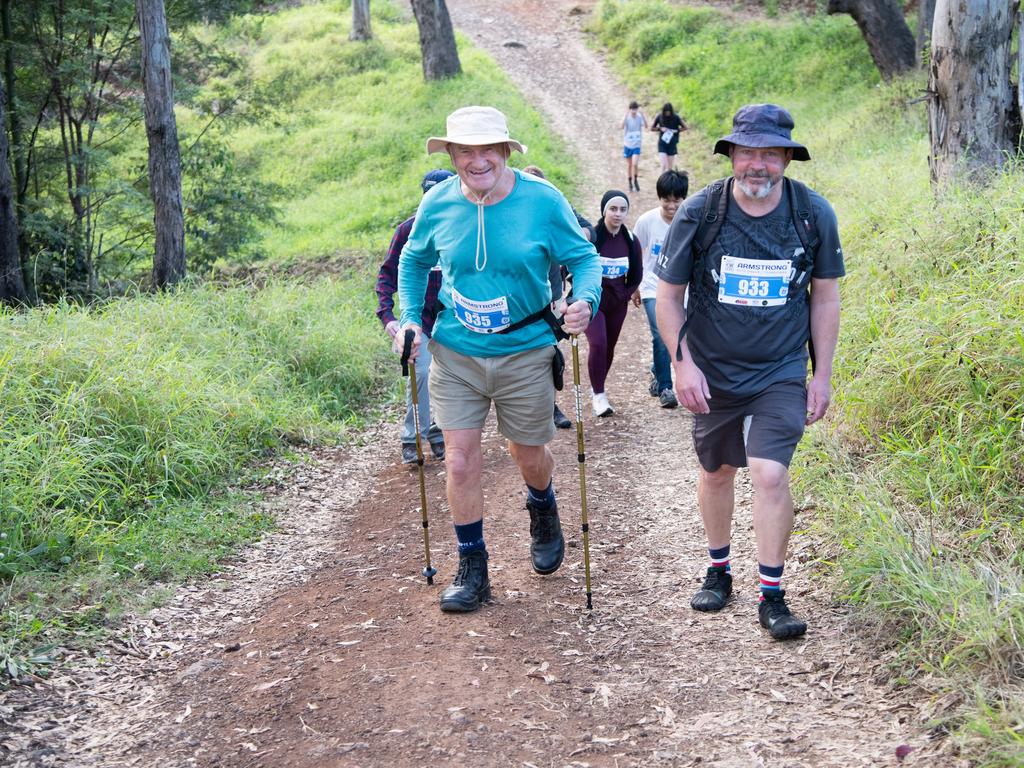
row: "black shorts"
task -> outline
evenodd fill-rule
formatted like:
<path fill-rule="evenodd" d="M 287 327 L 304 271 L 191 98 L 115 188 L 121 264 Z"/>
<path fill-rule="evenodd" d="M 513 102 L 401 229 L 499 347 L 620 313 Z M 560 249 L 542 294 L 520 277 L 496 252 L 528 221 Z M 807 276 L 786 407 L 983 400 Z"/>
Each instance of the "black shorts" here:
<path fill-rule="evenodd" d="M 796 447 L 802 436 L 806 421 L 807 396 L 805 382 L 800 379 L 774 383 L 758 394 L 738 398 L 716 395 L 709 400 L 710 414 L 693 414 L 693 435 L 695 450 L 702 467 L 710 472 L 720 469 L 722 465 L 746 467 L 748 457 L 772 460 L 788 467 Z"/>
<path fill-rule="evenodd" d="M 677 151 L 678 141 L 670 144 L 666 144 L 659 139 L 657 146 L 657 152 L 663 154 L 673 156 L 677 155 Z"/>

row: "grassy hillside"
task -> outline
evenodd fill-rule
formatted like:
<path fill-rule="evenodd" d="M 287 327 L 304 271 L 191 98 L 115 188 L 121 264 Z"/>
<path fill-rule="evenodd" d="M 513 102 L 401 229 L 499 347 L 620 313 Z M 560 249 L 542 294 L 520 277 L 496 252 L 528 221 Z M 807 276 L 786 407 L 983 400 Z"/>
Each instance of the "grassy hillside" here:
<path fill-rule="evenodd" d="M 683 163 L 696 170 L 696 186 L 729 172 L 727 161 L 709 158 L 713 139 L 727 132 L 732 113 L 743 103 L 774 100 L 791 108 L 796 122 L 795 136 L 808 145 L 813 161 L 789 168 L 832 200 L 839 216 L 849 277 L 842 281 L 843 316 L 835 379 L 836 397 L 829 422 L 811 430 L 798 453 L 798 481 L 817 502 L 817 525 L 830 542 L 822 558 L 834 564 L 841 590 L 901 653 L 893 675 L 928 686 L 936 692 L 963 691 L 966 705 L 937 713 L 945 728 L 953 727 L 982 766 L 1024 766 L 1024 705 L 1020 661 L 1024 656 L 1024 594 L 1022 590 L 1024 479 L 1019 458 L 1024 450 L 1024 215 L 1019 198 L 1024 168 L 1016 164 L 986 190 L 961 190 L 936 203 L 929 186 L 923 76 L 881 86 L 856 26 L 849 17 L 804 16 L 742 22 L 716 11 L 643 0 L 626 4 L 604 2 L 593 30 L 636 93 L 656 104 L 671 99 L 695 130 L 682 143 Z"/>
<path fill-rule="evenodd" d="M 323 261 L 331 261 L 330 275 L 310 282 L 270 276 L 262 288 L 190 286 L 168 295 L 130 297 L 99 306 L 60 305 L 19 314 L 0 312 L 0 674 L 45 663 L 47 642 L 95 631 L 149 580 L 176 578 L 212 569 L 219 558 L 274 523 L 253 511 L 251 500 L 226 493 L 227 485 L 288 444 L 341 438 L 346 426 L 393 399 L 397 369 L 374 311 L 373 280 L 395 225 L 416 210 L 423 171 L 449 162 L 445 156 L 426 157 L 424 139 L 443 130 L 446 113 L 467 103 L 493 103 L 505 110 L 515 133 L 530 146 L 530 159 L 566 185 L 576 169 L 492 61 L 460 39 L 464 76 L 443 83 L 423 84 L 414 23 L 401 21 L 387 4 L 375 1 L 374 42 L 348 42 L 349 10 L 342 2 L 314 3 L 195 32 L 245 55 L 251 69 L 236 76 L 276 94 L 243 121 L 210 123 L 208 112 L 181 110 L 182 131 L 220 130 L 237 163 L 287 191 L 279 222 L 265 224 L 263 248 L 275 264 L 291 263 L 297 272 L 318 272 Z M 242 82 L 210 79 L 196 105 L 222 96 Z M 139 145 L 125 137 L 118 162 L 125 168 L 137 167 Z"/>
<path fill-rule="evenodd" d="M 257 165 L 260 178 L 285 186 L 279 223 L 265 229 L 262 248 L 273 261 L 329 258 L 353 249 L 381 250 L 395 226 L 415 208 L 424 171 L 450 165 L 446 155 L 425 155 L 426 137 L 443 134 L 447 113 L 473 102 L 493 105 L 505 112 L 514 135 L 529 146 L 529 162 L 542 166 L 554 183 L 571 194 L 575 168 L 561 145 L 554 141 L 537 114 L 523 103 L 516 88 L 487 56 L 459 38 L 460 59 L 467 76 L 451 81 L 427 84 L 422 77 L 416 25 L 398 21 L 398 13 L 385 3 L 374 3 L 374 40 L 362 44 L 347 41 L 351 13 L 343 2 L 312 3 L 265 17 L 244 17 L 226 26 L 199 31 L 211 42 L 246 55 L 247 69 L 229 80 L 209 82 L 208 93 L 221 94 L 252 84 L 273 103 L 272 113 L 258 123 L 232 131 L 231 144 L 237 153 Z M 185 114 L 183 119 L 198 122 L 202 116 Z M 525 163 L 517 154 L 512 163 Z"/>

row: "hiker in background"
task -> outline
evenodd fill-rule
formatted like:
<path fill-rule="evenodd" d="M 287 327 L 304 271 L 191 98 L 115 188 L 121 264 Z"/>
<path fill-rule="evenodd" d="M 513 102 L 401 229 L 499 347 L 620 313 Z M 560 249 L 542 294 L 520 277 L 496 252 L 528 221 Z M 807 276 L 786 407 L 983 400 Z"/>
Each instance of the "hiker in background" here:
<path fill-rule="evenodd" d="M 627 178 L 630 191 L 639 191 L 638 178 L 638 171 L 639 157 L 641 153 L 643 131 L 648 130 L 648 123 L 646 118 L 640 110 L 638 102 L 631 101 L 622 122 L 623 136 L 623 153 L 627 166 Z"/>
<path fill-rule="evenodd" d="M 608 190 L 601 199 L 601 218 L 597 226 L 597 248 L 600 259 L 602 274 L 600 305 L 586 331 L 588 342 L 587 364 L 593 395 L 592 402 L 595 415 L 599 417 L 611 416 L 614 412 L 605 391 L 606 379 L 614 358 L 614 352 L 626 315 L 630 301 L 639 307 L 640 299 L 636 291 L 643 278 L 642 252 L 639 243 L 625 224 L 629 203 L 626 194 L 618 190 Z"/>
<path fill-rule="evenodd" d="M 447 152 L 459 177 L 446 180 L 423 198 L 399 267 L 399 295 L 402 307 L 400 339 L 412 331 L 412 357 L 423 352 L 421 318 L 424 290 L 431 270 L 440 263 L 442 273 L 441 310 L 429 343 L 432 359 L 430 389 L 437 420 L 444 433 L 447 452 L 447 494 L 458 543 L 459 567 L 452 584 L 440 594 L 441 611 L 473 612 L 491 596 L 484 531 L 483 426 L 493 403 L 499 432 L 509 441 L 509 450 L 526 485 L 526 508 L 530 515 L 531 559 L 535 573 L 552 574 L 562 565 L 565 549 L 553 482 L 555 461 L 547 445 L 553 437 L 554 374 L 561 377 L 555 327 L 573 335 L 584 331 L 600 300 L 600 267 L 593 245 L 583 236 L 564 196 L 548 182 L 507 166 L 510 153 L 527 149 L 509 136 L 505 116 L 495 108 L 474 106 L 460 109 L 447 116 L 445 136 L 427 139 L 427 153 Z M 550 268 L 560 262 L 573 272 L 575 301 L 565 307 L 560 324 L 551 309 Z"/>
<path fill-rule="evenodd" d="M 649 386 L 649 395 L 659 398 L 660 407 L 675 408 L 678 403 L 672 386 L 671 359 L 658 331 L 656 317 L 656 294 L 659 278 L 653 269 L 661 253 L 663 242 L 675 214 L 688 192 L 689 180 L 687 174 L 671 169 L 660 175 L 656 183 L 659 206 L 644 213 L 636 221 L 634 233 L 643 251 L 643 279 L 638 290 L 647 318 L 652 339 L 652 379 Z"/>
<path fill-rule="evenodd" d="M 564 290 L 562 269 L 559 264 L 554 264 L 549 273 L 549 282 L 551 287 L 552 303 L 556 305 L 563 297 Z M 594 227 L 574 207 L 570 206 L 573 213 L 581 230 L 590 242 L 594 242 L 596 236 Z M 553 424 L 560 429 L 568 429 L 572 428 L 572 423 L 555 402 L 553 409 Z M 537 165 L 526 165 L 522 171 L 546 180 L 546 176 Z"/>
<path fill-rule="evenodd" d="M 687 125 L 675 111 L 671 103 L 664 103 L 661 112 L 654 118 L 650 130 L 659 134 L 657 148 L 662 172 L 673 170 L 678 149 L 679 136 L 681 132 L 687 130 Z"/>
<path fill-rule="evenodd" d="M 693 439 L 700 466 L 698 497 L 711 562 L 703 585 L 690 602 L 695 611 L 722 610 L 732 591 L 730 543 L 736 469 L 747 465 L 754 492 L 753 511 L 760 579 L 759 621 L 775 640 L 804 635 L 807 625 L 789 612 L 781 582 L 794 516 L 787 468 L 805 427 L 821 419 L 830 404 L 832 363 L 838 336 L 840 305 L 838 279 L 846 274 L 835 213 L 825 198 L 783 175 L 791 160 L 809 161 L 808 149 L 791 138 L 793 120 L 786 110 L 770 103 L 740 107 L 733 120 L 733 132 L 718 141 L 713 152 L 730 157 L 733 175 L 710 185 L 685 203 L 671 223 L 658 264 L 657 319 L 662 339 L 673 353 L 678 399 L 693 415 Z M 807 359 L 811 360 L 812 377 L 807 381 Z M 689 303 L 684 310 L 683 299 L 689 285 Z"/>
<path fill-rule="evenodd" d="M 394 314 L 394 295 L 397 290 L 399 262 L 402 250 L 412 229 L 415 215 L 402 222 L 395 230 L 384 262 L 379 269 L 376 285 L 378 300 L 377 314 L 390 338 L 394 341 L 400 324 Z M 442 432 L 431 419 L 428 385 L 428 373 L 431 360 L 428 352 L 416 360 L 417 398 L 422 442 L 429 442 L 432 454 L 439 460 L 445 459 L 445 446 Z M 405 419 L 400 431 L 401 454 L 403 464 L 411 464 L 417 461 L 415 438 L 415 422 L 411 392 L 407 392 L 407 406 Z M 429 338 L 438 309 L 438 294 L 441 282 L 440 270 L 431 271 L 427 284 L 421 321 L 425 333 Z M 437 169 L 427 172 L 420 184 L 424 195 L 438 183 L 454 174 L 449 170 Z"/>

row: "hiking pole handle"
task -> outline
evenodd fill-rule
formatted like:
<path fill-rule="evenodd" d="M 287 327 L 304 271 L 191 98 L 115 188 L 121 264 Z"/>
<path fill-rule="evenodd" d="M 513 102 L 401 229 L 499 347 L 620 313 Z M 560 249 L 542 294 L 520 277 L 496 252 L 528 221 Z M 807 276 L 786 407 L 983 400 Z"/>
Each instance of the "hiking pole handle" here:
<path fill-rule="evenodd" d="M 415 331 L 410 328 L 405 331 L 403 343 L 403 349 L 401 359 L 402 370 L 403 376 L 409 376 L 409 361 L 415 336 Z"/>

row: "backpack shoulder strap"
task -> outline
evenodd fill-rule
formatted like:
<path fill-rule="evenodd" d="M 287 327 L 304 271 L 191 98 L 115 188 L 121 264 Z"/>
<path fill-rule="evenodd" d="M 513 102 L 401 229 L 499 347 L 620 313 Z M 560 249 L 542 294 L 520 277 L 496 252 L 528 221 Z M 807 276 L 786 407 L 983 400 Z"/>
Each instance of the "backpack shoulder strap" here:
<path fill-rule="evenodd" d="M 726 177 L 713 182 L 708 188 L 708 192 L 693 239 L 694 256 L 690 281 L 691 291 L 701 290 L 705 257 L 716 238 L 723 224 L 728 205 L 728 199 L 731 192 L 731 177 Z M 677 360 L 682 360 L 681 344 L 697 306 L 698 302 L 692 296 L 686 318 L 679 331 L 675 355 Z"/>
<path fill-rule="evenodd" d="M 694 238 L 698 258 L 702 258 L 707 253 L 718 234 L 724 221 L 728 204 L 728 197 L 730 190 L 731 178 L 727 177 L 718 180 L 709 185 L 707 197 L 702 212 L 701 220 L 698 225 Z"/>
<path fill-rule="evenodd" d="M 784 182 L 787 190 L 794 226 L 805 252 L 812 263 L 820 243 L 808 187 L 801 182 L 785 177 Z"/>

